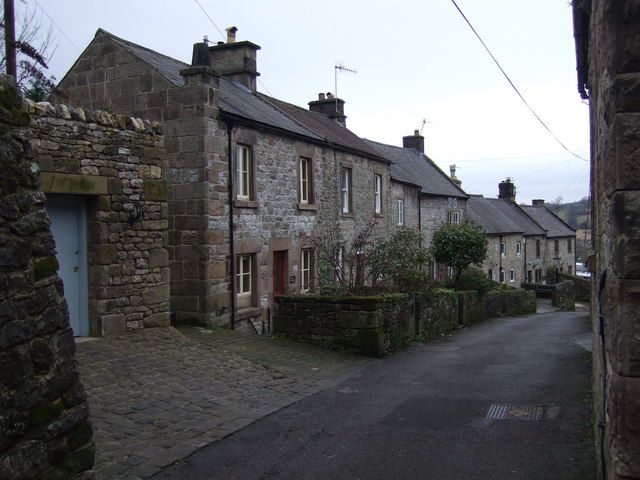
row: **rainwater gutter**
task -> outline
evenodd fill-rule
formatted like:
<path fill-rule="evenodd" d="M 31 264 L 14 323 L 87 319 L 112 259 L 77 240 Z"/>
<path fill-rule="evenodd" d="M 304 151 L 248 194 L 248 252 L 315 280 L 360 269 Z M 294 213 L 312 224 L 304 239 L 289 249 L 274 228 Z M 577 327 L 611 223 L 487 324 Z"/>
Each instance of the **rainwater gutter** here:
<path fill-rule="evenodd" d="M 224 119 L 227 129 L 227 152 L 228 174 L 228 196 L 229 216 L 228 220 L 229 230 L 230 263 L 229 268 L 231 303 L 231 312 L 229 326 L 231 330 L 235 330 L 236 298 L 235 258 L 234 241 L 234 200 L 233 177 L 232 135 L 234 124 L 228 119 Z"/>

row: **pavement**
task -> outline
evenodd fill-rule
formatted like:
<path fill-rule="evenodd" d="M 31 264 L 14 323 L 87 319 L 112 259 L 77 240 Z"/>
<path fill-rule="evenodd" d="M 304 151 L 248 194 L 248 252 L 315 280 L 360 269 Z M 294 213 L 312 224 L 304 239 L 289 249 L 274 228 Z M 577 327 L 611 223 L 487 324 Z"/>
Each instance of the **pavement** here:
<path fill-rule="evenodd" d="M 117 338 L 104 338 L 81 342 L 76 345 L 81 378 L 88 395 L 91 419 L 97 449 L 95 466 L 98 479 L 141 479 L 148 478 L 174 462 L 266 416 L 343 380 L 368 365 L 372 360 L 265 336 L 257 337 L 223 329 L 171 328 L 146 329 Z"/>
<path fill-rule="evenodd" d="M 374 362 L 344 381 L 264 418 L 170 466 L 154 476 L 155 480 L 349 479 L 385 480 L 394 478 L 452 480 L 591 480 L 595 478 L 591 416 L 591 354 L 584 348 L 591 334 L 587 311 L 567 312 L 550 311 L 542 314 L 493 320 L 464 329 L 436 344 L 415 344 L 406 351 Z"/>

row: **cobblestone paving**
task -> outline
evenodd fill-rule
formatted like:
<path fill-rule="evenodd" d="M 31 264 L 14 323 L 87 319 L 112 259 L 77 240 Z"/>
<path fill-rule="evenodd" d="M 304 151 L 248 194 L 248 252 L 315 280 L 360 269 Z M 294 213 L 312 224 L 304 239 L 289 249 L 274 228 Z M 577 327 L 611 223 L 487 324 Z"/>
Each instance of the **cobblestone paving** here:
<path fill-rule="evenodd" d="M 315 393 L 363 368 L 370 360 L 354 356 L 320 350 L 316 348 L 266 336 L 254 337 L 222 329 L 170 328 L 152 328 L 120 337 L 83 342 L 77 345 L 77 357 L 80 364 L 81 377 L 88 394 L 95 440 L 97 445 L 96 464 L 99 479 L 130 479 L 147 478 L 166 466 L 219 439 L 285 406 Z"/>

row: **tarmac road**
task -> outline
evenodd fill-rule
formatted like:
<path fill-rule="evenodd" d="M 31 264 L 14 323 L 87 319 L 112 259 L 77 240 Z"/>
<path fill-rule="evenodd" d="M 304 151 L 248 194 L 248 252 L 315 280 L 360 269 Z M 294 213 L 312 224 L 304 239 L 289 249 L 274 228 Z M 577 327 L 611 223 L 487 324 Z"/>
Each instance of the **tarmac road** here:
<path fill-rule="evenodd" d="M 595 477 L 590 420 L 590 354 L 584 347 L 591 333 L 587 312 L 555 312 L 524 317 L 497 319 L 461 331 L 437 344 L 415 345 L 407 351 L 376 362 L 344 382 L 277 412 L 161 471 L 153 479 L 251 480 L 256 479 L 405 479 L 588 480 Z"/>

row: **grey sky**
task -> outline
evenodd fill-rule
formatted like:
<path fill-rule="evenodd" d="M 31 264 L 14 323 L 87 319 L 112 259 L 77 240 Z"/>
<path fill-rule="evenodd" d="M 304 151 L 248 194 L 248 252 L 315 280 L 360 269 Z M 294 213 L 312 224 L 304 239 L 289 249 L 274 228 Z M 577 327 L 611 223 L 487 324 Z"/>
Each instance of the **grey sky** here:
<path fill-rule="evenodd" d="M 334 91 L 334 66 L 337 61 L 356 70 L 358 74 L 344 73 L 338 77 L 338 95 L 346 101 L 347 126 L 360 136 L 392 144 L 401 144 L 401 137 L 421 128 L 423 118 L 429 122 L 424 127 L 427 153 L 447 172 L 450 163 L 456 163 L 465 191 L 496 197 L 498 181 L 509 175 L 516 180 L 519 202 L 528 202 L 533 198 L 576 200 L 588 194 L 589 164 L 564 152 L 522 104 L 449 0 L 380 1 L 230 1 L 198 0 L 221 30 L 230 25 L 238 26 L 238 40 L 249 40 L 262 46 L 258 59 L 262 91 L 303 107 L 320 92 Z M 588 108 L 577 94 L 571 12 L 568 2 L 555 0 L 456 0 L 517 86 L 554 133 L 573 151 L 588 159 Z M 192 45 L 206 35 L 214 42 L 223 39 L 193 0 L 133 0 L 123 1 L 37 0 L 77 47 L 84 49 L 99 28 L 189 63 Z M 59 45 L 50 63 L 52 73 L 60 80 L 80 52 L 59 33 Z"/>

